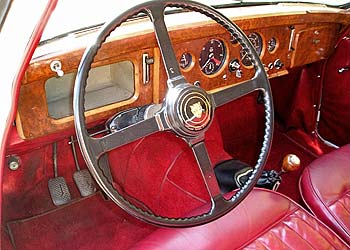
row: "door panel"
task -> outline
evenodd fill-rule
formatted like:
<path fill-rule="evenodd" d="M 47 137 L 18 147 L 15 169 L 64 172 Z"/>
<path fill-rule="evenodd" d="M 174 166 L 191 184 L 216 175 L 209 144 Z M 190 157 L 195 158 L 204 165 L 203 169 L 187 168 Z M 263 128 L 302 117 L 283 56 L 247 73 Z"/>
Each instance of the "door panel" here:
<path fill-rule="evenodd" d="M 324 75 L 324 83 L 322 93 L 321 110 L 318 131 L 323 138 L 340 146 L 350 142 L 350 37 L 344 37 L 339 43 L 333 55 L 329 59 L 323 73 Z"/>

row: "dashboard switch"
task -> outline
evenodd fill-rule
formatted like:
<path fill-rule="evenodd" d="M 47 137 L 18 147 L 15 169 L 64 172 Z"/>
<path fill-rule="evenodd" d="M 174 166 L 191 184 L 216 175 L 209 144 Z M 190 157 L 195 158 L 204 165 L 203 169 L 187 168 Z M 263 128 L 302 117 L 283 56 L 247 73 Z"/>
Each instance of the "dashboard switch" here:
<path fill-rule="evenodd" d="M 142 56 L 142 65 L 143 79 L 143 83 L 146 84 L 150 82 L 150 65 L 154 63 L 154 58 L 148 57 L 150 56 L 146 53 L 145 52 Z"/>
<path fill-rule="evenodd" d="M 274 63 L 275 64 L 273 64 L 275 69 L 279 69 L 283 67 L 284 65 L 281 61 L 280 59 L 276 59 Z"/>
<path fill-rule="evenodd" d="M 230 72 L 234 72 L 240 68 L 240 63 L 239 65 L 238 59 L 233 59 L 229 64 L 229 70 Z"/>
<path fill-rule="evenodd" d="M 57 60 L 55 60 L 51 62 L 50 65 L 50 69 L 54 72 L 56 72 L 57 76 L 57 77 L 61 77 L 65 74 L 64 73 L 62 69 L 62 65 L 61 61 Z"/>

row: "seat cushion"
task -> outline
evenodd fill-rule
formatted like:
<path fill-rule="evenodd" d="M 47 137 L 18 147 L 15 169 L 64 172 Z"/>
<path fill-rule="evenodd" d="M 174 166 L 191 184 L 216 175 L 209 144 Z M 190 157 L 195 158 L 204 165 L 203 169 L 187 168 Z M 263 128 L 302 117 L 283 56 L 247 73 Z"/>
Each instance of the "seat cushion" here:
<path fill-rule="evenodd" d="M 306 204 L 315 215 L 330 227 L 350 244 L 350 145 L 346 145 L 341 148 L 336 150 L 317 159 L 304 169 L 303 173 L 300 179 L 300 192 Z"/>
<path fill-rule="evenodd" d="M 343 241 L 323 224 L 290 199 L 278 193 L 272 191 L 260 189 L 254 189 L 240 205 L 223 217 L 210 223 L 200 226 L 189 228 L 162 228 L 156 231 L 132 247 L 132 249 L 155 250 L 155 249 L 170 250 L 184 249 L 193 250 L 209 250 L 213 249 L 217 250 L 244 249 L 296 249 L 300 250 L 307 249 L 349 249 L 345 242 Z"/>

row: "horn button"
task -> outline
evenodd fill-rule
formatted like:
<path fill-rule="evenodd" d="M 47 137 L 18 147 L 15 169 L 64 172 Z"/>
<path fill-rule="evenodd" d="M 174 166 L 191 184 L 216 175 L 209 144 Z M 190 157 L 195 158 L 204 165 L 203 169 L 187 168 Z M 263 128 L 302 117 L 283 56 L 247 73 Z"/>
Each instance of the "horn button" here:
<path fill-rule="evenodd" d="M 202 89 L 189 84 L 182 84 L 170 89 L 166 98 L 167 106 L 166 111 L 166 115 L 170 124 L 171 128 L 181 136 L 188 137 L 195 137 L 202 133 L 206 131 L 210 124 L 212 120 L 213 114 L 213 109 L 212 100 L 210 96 Z"/>

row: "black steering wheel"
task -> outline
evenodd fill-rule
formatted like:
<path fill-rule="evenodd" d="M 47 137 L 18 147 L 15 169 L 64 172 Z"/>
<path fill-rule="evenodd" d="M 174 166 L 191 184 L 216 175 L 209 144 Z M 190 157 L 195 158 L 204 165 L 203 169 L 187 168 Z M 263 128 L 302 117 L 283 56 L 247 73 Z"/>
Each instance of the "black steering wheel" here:
<path fill-rule="evenodd" d="M 271 145 L 273 129 L 273 106 L 270 85 L 262 63 L 246 35 L 230 20 L 214 9 L 200 3 L 189 1 L 156 0 L 137 5 L 117 17 L 103 27 L 93 44 L 87 48 L 81 60 L 76 78 L 74 91 L 73 104 L 76 133 L 82 153 L 89 169 L 96 181 L 104 192 L 118 205 L 128 213 L 138 218 L 151 223 L 164 226 L 177 227 L 192 226 L 207 223 L 224 215 L 240 203 L 252 189 L 260 176 L 266 161 Z M 149 16 L 153 24 L 158 44 L 168 78 L 167 82 L 168 90 L 161 109 L 152 117 L 115 132 L 111 133 L 100 138 L 91 137 L 88 133 L 86 128 L 84 110 L 84 96 L 88 75 L 94 58 L 99 48 L 112 31 L 119 26 L 129 18 L 140 13 L 144 13 Z M 210 211 L 197 216 L 184 218 L 172 218 L 162 217 L 143 210 L 132 204 L 117 191 L 99 164 L 99 159 L 103 154 L 128 143 L 157 132 L 170 130 L 187 141 L 195 156 L 211 200 L 211 207 Z M 214 93 L 210 94 L 203 89 L 188 83 L 181 73 L 169 36 L 164 20 L 164 11 L 165 7 L 177 7 L 201 13 L 214 20 L 234 36 L 245 51 L 255 69 L 255 74 L 252 79 L 229 87 Z M 216 108 L 256 90 L 260 90 L 263 94 L 265 113 L 265 128 L 262 146 L 255 166 L 248 180 L 230 199 L 225 199 L 219 188 L 204 141 L 204 134 L 210 125 Z M 195 122 L 191 122 L 193 115 L 197 118 Z"/>

